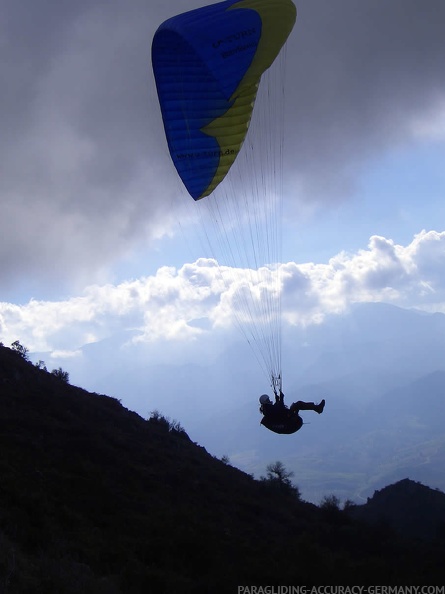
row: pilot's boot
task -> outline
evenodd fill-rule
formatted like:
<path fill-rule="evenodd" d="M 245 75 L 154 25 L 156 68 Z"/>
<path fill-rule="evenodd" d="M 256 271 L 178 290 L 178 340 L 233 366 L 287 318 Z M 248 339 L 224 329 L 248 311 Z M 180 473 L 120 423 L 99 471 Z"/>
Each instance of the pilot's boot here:
<path fill-rule="evenodd" d="M 325 405 L 325 400 L 323 399 L 319 404 L 315 406 L 314 410 L 319 414 L 320 414 L 323 412 Z"/>

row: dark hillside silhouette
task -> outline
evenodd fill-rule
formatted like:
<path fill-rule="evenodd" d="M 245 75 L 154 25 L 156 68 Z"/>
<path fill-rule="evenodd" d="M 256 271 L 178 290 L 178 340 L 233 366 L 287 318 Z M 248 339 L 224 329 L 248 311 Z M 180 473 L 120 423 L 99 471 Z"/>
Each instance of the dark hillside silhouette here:
<path fill-rule="evenodd" d="M 0 347 L 0 590 L 1 594 L 42 593 L 122 594 L 169 592 L 193 593 L 234 592 L 239 584 L 407 584 L 444 583 L 444 549 L 441 543 L 418 545 L 382 529 L 357 522 L 334 505 L 319 508 L 299 500 L 298 489 L 279 489 L 269 480 L 258 481 L 212 456 L 191 440 L 180 426 L 167 422 L 158 414 L 147 421 L 122 406 L 116 399 L 86 392 L 35 366 L 10 349 Z"/>
<path fill-rule="evenodd" d="M 353 507 L 349 510 L 352 516 L 374 524 L 384 523 L 402 535 L 427 540 L 441 539 L 445 541 L 445 495 L 442 491 L 434 489 L 408 479 L 405 479 L 375 492 L 365 505 Z"/>

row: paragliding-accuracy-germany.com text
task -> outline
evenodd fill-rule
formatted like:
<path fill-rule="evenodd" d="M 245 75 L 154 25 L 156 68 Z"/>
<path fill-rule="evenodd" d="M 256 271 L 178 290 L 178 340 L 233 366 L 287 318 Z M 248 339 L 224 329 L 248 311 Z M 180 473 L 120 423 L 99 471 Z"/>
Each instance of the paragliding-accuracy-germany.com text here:
<path fill-rule="evenodd" d="M 238 586 L 238 594 L 445 594 L 445 586 Z"/>

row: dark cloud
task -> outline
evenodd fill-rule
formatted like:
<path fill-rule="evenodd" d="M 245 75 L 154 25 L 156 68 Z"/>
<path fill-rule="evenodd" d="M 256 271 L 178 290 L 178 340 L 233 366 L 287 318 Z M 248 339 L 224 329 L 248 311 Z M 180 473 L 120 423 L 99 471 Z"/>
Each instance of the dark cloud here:
<path fill-rule="evenodd" d="M 303 0 L 299 5 L 297 25 L 289 44 L 288 55 L 294 75 L 289 95 L 293 110 L 293 150 L 287 153 L 297 170 L 297 177 L 305 192 L 304 199 L 334 199 L 353 191 L 356 169 L 365 159 L 401 143 L 412 141 L 411 128 L 412 120 L 445 98 L 445 79 L 442 62 L 445 49 L 443 30 L 445 23 L 445 4 L 439 0 L 427 0 L 421 4 L 415 0 L 373 0 L 369 1 L 339 0 L 332 2 L 324 0 Z"/>
<path fill-rule="evenodd" d="M 0 100 L 0 209 L 0 281 L 3 286 L 14 285 L 24 276 L 48 283 L 65 283 L 67 279 L 100 280 L 98 273 L 138 244 L 160 234 L 167 224 L 172 195 L 178 190 L 167 155 L 150 65 L 150 43 L 157 25 L 171 15 L 206 3 L 186 1 L 111 0 L 107 3 L 91 0 L 7 0 L 3 2 L 0 74 L 3 84 Z M 353 191 L 356 169 L 364 159 L 399 143 L 411 141 L 411 121 L 428 110 L 445 94 L 443 59 L 445 52 L 445 5 L 442 0 L 360 0 L 303 0 L 298 3 L 298 22 L 288 47 L 288 72 L 286 130 L 288 137 L 285 165 L 287 187 L 304 200 L 320 201 L 338 199 Z"/>

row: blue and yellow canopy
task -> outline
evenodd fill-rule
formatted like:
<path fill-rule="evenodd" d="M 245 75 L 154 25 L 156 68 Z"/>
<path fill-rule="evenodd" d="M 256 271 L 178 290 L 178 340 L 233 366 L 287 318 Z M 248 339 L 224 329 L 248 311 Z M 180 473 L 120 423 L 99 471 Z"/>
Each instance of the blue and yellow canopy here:
<path fill-rule="evenodd" d="M 238 155 L 247 132 L 261 76 L 272 64 L 293 28 L 296 17 L 296 10 L 292 0 L 227 0 L 173 17 L 161 24 L 154 37 L 152 47 L 152 62 L 169 150 L 175 166 L 190 195 L 197 200 L 209 195 L 224 178 Z"/>

